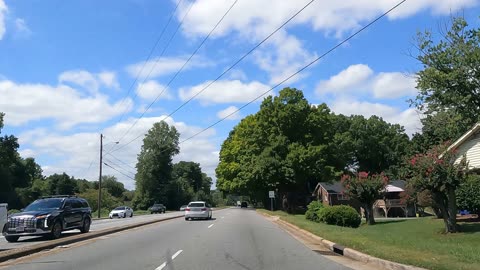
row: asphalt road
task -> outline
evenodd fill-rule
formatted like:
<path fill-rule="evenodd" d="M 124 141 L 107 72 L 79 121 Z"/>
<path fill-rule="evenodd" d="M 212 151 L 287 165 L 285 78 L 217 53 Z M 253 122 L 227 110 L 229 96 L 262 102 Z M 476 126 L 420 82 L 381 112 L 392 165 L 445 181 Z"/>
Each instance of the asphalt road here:
<path fill-rule="evenodd" d="M 182 218 L 167 221 L 146 226 L 132 230 L 105 236 L 67 247 L 57 249 L 35 256 L 11 262 L 9 266 L 0 269 L 31 270 L 54 270 L 133 269 L 137 270 L 190 269 L 237 269 L 241 270 L 256 269 L 328 269 L 343 270 L 350 269 L 308 248 L 281 229 L 275 224 L 269 221 L 254 211 L 246 209 L 226 209 L 214 213 L 213 220 L 197 221 L 186 221 Z"/>
<path fill-rule="evenodd" d="M 175 216 L 183 215 L 183 212 L 177 211 L 175 212 L 169 212 L 165 214 L 159 214 L 147 215 L 135 216 L 135 215 L 131 218 L 120 218 L 108 219 L 92 220 L 91 231 L 99 231 L 104 229 L 144 222 L 162 219 Z M 14 243 L 8 243 L 3 236 L 0 236 L 0 251 L 5 250 L 13 249 L 37 244 L 44 241 L 49 241 L 42 237 L 21 237 L 18 242 Z M 75 235 L 80 234 L 79 230 L 70 230 L 62 233 L 62 237 L 66 237 Z"/>

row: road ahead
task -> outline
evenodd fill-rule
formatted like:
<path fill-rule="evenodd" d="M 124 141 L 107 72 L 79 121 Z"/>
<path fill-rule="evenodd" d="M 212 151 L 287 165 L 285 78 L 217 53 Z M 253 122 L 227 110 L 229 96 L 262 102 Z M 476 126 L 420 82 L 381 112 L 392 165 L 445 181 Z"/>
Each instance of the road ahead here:
<path fill-rule="evenodd" d="M 43 254 L 17 261 L 13 264 L 0 269 L 31 270 L 57 270 L 130 269 L 140 270 L 183 269 L 237 269 L 241 270 L 250 269 L 350 269 L 335 262 L 322 255 L 311 250 L 278 227 L 254 211 L 245 209 L 226 209 L 214 213 L 214 219 L 206 221 L 186 221 L 182 219 L 176 219 L 98 238 L 92 240 L 47 252 Z"/>

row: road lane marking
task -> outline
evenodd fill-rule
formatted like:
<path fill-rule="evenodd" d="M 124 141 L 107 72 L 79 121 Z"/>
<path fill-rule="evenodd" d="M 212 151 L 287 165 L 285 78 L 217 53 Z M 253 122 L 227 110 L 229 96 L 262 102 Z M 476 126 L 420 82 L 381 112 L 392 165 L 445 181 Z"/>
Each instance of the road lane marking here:
<path fill-rule="evenodd" d="M 207 227 L 210 228 L 215 225 L 213 224 L 212 224 Z"/>
<path fill-rule="evenodd" d="M 167 263 L 168 262 L 165 262 L 163 263 L 158 267 L 154 270 L 161 270 L 166 267 Z M 181 253 L 183 252 L 183 250 L 179 250 L 170 258 L 173 260 Z"/>
<path fill-rule="evenodd" d="M 225 217 L 223 216 L 220 218 L 223 219 Z"/>
<path fill-rule="evenodd" d="M 172 260 L 176 258 L 179 254 L 183 252 L 183 250 L 179 250 L 172 256 Z"/>

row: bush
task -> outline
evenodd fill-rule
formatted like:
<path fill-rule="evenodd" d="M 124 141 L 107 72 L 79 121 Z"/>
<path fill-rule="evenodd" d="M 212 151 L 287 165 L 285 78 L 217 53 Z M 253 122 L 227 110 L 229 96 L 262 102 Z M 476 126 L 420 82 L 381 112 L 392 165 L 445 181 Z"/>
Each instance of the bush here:
<path fill-rule="evenodd" d="M 322 203 L 322 202 L 317 201 L 313 201 L 307 206 L 307 210 L 305 213 L 305 218 L 316 222 L 320 222 L 319 218 L 318 213 L 324 207 Z"/>
<path fill-rule="evenodd" d="M 351 227 L 355 228 L 359 227 L 361 221 L 361 217 L 355 209 L 350 206 L 344 205 L 338 205 L 336 206 L 326 207 L 318 211 L 319 221 L 332 225 L 336 225 L 344 227 Z"/>
<path fill-rule="evenodd" d="M 8 215 L 15 214 L 16 213 L 20 213 L 21 211 L 17 209 L 9 209 L 8 211 Z"/>

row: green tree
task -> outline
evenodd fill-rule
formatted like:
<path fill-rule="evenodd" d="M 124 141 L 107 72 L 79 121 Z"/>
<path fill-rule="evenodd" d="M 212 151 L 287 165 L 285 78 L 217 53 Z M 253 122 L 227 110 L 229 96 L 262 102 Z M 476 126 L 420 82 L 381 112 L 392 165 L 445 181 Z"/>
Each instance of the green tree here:
<path fill-rule="evenodd" d="M 143 140 L 142 148 L 137 160 L 137 173 L 135 177 L 136 185 L 135 196 L 133 202 L 134 207 L 138 209 L 145 209 L 155 202 L 167 204 L 168 196 L 167 195 L 169 186 L 172 180 L 172 160 L 173 156 L 179 153 L 179 134 L 174 126 L 170 127 L 166 122 L 162 121 L 154 124 L 148 132 Z"/>
<path fill-rule="evenodd" d="M 102 211 L 107 210 L 109 211 L 116 207 L 120 205 L 121 203 L 119 199 L 111 195 L 107 189 L 102 188 Z M 78 196 L 83 198 L 87 200 L 92 210 L 92 212 L 96 212 L 98 209 L 98 189 L 88 189 L 83 192 L 77 194 Z"/>
<path fill-rule="evenodd" d="M 416 57 L 423 66 L 423 69 L 417 72 L 417 84 L 418 94 L 416 98 L 411 101 L 411 105 L 416 107 L 423 111 L 428 115 L 452 110 L 456 114 L 457 114 L 466 122 L 467 126 L 471 126 L 478 121 L 478 112 L 480 109 L 480 95 L 478 94 L 480 87 L 480 68 L 480 33 L 479 29 L 469 28 L 467 23 L 464 18 L 458 17 L 453 19 L 449 29 L 445 29 L 445 33 L 440 38 L 434 37 L 430 31 L 426 31 L 417 35 L 417 45 L 419 53 Z"/>
<path fill-rule="evenodd" d="M 467 210 L 480 216 L 480 175 L 469 175 L 465 182 L 460 185 L 456 192 L 457 205 L 460 210 Z"/>
<path fill-rule="evenodd" d="M 421 191 L 426 190 L 430 191 L 435 204 L 440 208 L 445 225 L 445 231 L 450 233 L 457 232 L 456 219 L 457 210 L 456 193 L 457 188 L 465 181 L 467 164 L 464 157 L 460 162 L 454 162 L 456 159 L 455 151 L 446 151 L 446 146 L 442 145 L 434 148 L 423 154 L 418 154 L 413 157 L 410 162 L 410 177 L 409 182 L 416 190 Z"/>
<path fill-rule="evenodd" d="M 172 174 L 172 178 L 179 181 L 185 181 L 193 188 L 194 192 L 198 192 L 198 191 L 203 189 L 203 184 L 202 173 L 201 168 L 199 163 L 183 161 L 181 161 L 173 165 Z"/>
<path fill-rule="evenodd" d="M 121 198 L 123 194 L 126 190 L 123 183 L 119 182 L 115 176 L 109 175 L 103 175 L 102 178 L 102 188 L 104 188 L 108 190 L 111 195 L 117 198 Z"/>
<path fill-rule="evenodd" d="M 63 174 L 55 174 L 51 175 L 46 178 L 48 187 L 47 189 L 49 194 L 47 195 L 74 195 L 76 191 L 77 192 L 78 192 L 76 180 L 72 177 L 65 173 L 61 173 Z"/>
<path fill-rule="evenodd" d="M 377 174 L 370 174 L 366 172 L 358 172 L 355 176 L 351 176 L 347 174 L 342 177 L 341 182 L 345 190 L 345 194 L 346 194 L 352 198 L 358 200 L 362 205 L 365 211 L 365 216 L 367 224 L 371 225 L 375 224 L 373 209 L 373 206 L 376 200 L 381 198 L 385 188 L 388 183 L 388 179 L 383 173 Z"/>

